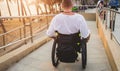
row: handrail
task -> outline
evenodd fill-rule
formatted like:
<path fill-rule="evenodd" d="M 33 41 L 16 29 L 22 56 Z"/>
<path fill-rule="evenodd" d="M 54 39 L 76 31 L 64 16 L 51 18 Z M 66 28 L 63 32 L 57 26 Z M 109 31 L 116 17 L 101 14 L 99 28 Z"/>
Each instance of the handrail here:
<path fill-rule="evenodd" d="M 48 15 L 37 15 L 25 16 L 11 16 L 7 17 L 6 15 L 6 17 L 0 16 L 0 19 L 6 19 L 19 18 L 30 18 L 33 17 L 31 18 L 37 17 L 41 17 L 46 16 L 44 17 L 49 16 L 55 16 L 57 14 L 48 14 L 50 15 L 46 14 Z"/>
<path fill-rule="evenodd" d="M 21 39 L 24 38 L 25 38 L 29 35 L 27 34 L 30 33 L 28 34 L 32 36 L 33 35 L 33 32 L 31 24 L 34 23 L 35 23 L 32 19 L 32 18 L 45 17 L 54 16 L 57 14 L 50 14 L 48 15 L 38 15 L 24 16 L 16 16 L 4 17 L 0 17 L 0 19 L 17 19 L 21 18 L 22 19 L 21 23 L 23 23 L 23 26 L 21 26 L 12 30 L 9 31 L 2 34 L 0 34 L 0 37 L 3 39 L 0 41 L 3 41 L 2 46 L 5 46 L 9 43 L 8 39 L 7 41 L 6 40 L 7 38 L 6 39 L 6 35 L 12 32 L 16 32 L 18 30 L 20 34 L 20 36 L 16 37 Z M 30 30 L 31 31 L 27 32 L 26 31 L 26 26 L 29 26 Z M 28 18 L 29 19 L 28 22 L 25 22 L 25 18 Z M 47 24 L 48 26 L 48 19 L 45 19 Z M 33 37 L 32 37 L 31 38 L 31 42 L 33 42 Z M 26 23 L 31 23 L 28 25 L 26 25 Z M 8 41 L 8 42 L 6 45 L 6 43 Z M 22 33 L 23 31 L 23 35 Z M 4 23 L 4 22 L 3 21 L 3 23 Z M 39 26 L 38 25 L 38 27 L 39 27 Z M 21 30 L 22 29 L 24 30 Z M 23 36 L 24 37 L 22 37 L 22 36 Z M 19 41 L 19 40 L 18 39 L 18 41 Z"/>
<path fill-rule="evenodd" d="M 120 14 L 120 12 L 113 9 L 103 7 L 105 8 L 102 9 L 107 10 Z"/>
<path fill-rule="evenodd" d="M 12 42 L 4 46 L 0 47 L 0 49 L 5 49 L 7 47 L 19 42 L 24 41 L 28 39 L 37 35 L 38 34 L 33 34 L 33 36 L 29 36 L 25 38 L 23 38 L 19 40 Z M 41 30 L 42 30 L 42 29 L 41 28 Z"/>
<path fill-rule="evenodd" d="M 103 20 L 106 21 L 105 25 L 106 30 L 107 28 L 106 27 L 109 26 L 110 32 L 110 37 L 111 41 L 113 37 L 114 37 L 116 41 L 120 46 L 120 41 L 119 43 L 120 39 L 117 39 L 117 35 L 116 37 L 113 32 L 117 30 L 113 30 L 116 29 L 115 25 L 117 24 L 116 21 L 117 20 L 116 15 L 120 15 L 120 12 L 114 9 L 108 8 L 104 8 L 102 9 L 106 11 L 106 12 L 104 16 L 107 15 L 106 17 L 107 18 Z M 109 16 L 110 19 L 108 19 Z M 118 30 L 117 33 L 119 33 Z M 109 24 L 108 22 L 109 20 Z M 108 15 L 108 13 L 109 13 L 109 14 Z"/>
<path fill-rule="evenodd" d="M 33 36 L 29 36 L 29 37 L 24 38 L 20 40 L 10 43 L 1 47 L 0 48 L 0 49 L 4 49 L 3 48 L 5 49 L 5 47 L 7 47 L 14 44 L 19 42 L 22 41 L 23 41 L 32 37 Z"/>
<path fill-rule="evenodd" d="M 21 26 L 19 27 L 14 29 L 2 34 L 0 34 L 0 36 L 2 36 L 12 32 L 22 28 L 25 26 Z"/>

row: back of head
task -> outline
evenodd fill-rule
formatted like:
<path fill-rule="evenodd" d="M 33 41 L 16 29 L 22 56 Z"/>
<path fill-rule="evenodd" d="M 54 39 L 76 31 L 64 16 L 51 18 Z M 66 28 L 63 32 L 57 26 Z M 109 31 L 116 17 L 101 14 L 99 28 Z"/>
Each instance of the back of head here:
<path fill-rule="evenodd" d="M 101 2 L 99 3 L 104 4 L 104 1 L 102 0 L 101 1 Z"/>
<path fill-rule="evenodd" d="M 70 0 L 62 0 L 62 7 L 65 8 L 69 8 L 73 6 L 72 1 Z"/>

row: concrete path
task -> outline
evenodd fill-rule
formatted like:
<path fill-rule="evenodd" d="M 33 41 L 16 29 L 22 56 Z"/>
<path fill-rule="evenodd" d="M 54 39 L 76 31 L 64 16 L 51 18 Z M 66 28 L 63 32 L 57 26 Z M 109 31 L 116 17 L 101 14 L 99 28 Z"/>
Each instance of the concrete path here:
<path fill-rule="evenodd" d="M 88 57 L 87 66 L 85 70 L 82 69 L 81 57 L 81 53 L 79 56 L 79 61 L 75 63 L 60 63 L 58 67 L 56 68 L 53 67 L 51 61 L 51 56 L 52 42 L 53 42 L 52 40 L 36 50 L 37 51 L 32 52 L 32 53 L 25 57 L 21 60 L 15 64 L 10 67 L 7 71 L 112 71 L 108 61 L 107 57 L 105 53 L 105 51 L 103 47 L 102 41 L 100 40 L 96 26 L 95 21 L 94 22 L 92 21 L 87 21 L 89 27 L 91 31 L 91 35 L 90 42 L 89 40 L 87 47 L 88 45 L 87 49 L 88 47 Z"/>

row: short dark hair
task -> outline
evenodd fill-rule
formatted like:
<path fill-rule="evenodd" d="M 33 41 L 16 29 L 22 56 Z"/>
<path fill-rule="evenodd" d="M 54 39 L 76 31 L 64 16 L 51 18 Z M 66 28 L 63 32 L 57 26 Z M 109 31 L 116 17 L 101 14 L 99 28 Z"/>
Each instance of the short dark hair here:
<path fill-rule="evenodd" d="M 102 1 L 99 3 L 104 4 L 104 2 Z"/>
<path fill-rule="evenodd" d="M 71 0 L 62 0 L 62 5 L 64 8 L 68 8 L 72 6 L 73 5 Z"/>

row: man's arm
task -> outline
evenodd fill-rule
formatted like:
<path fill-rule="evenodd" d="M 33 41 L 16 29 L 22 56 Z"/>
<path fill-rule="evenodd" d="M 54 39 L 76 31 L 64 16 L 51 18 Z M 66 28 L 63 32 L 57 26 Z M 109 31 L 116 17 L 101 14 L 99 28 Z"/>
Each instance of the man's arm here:
<path fill-rule="evenodd" d="M 86 42 L 88 42 L 90 38 L 90 33 L 89 35 L 86 39 Z"/>

